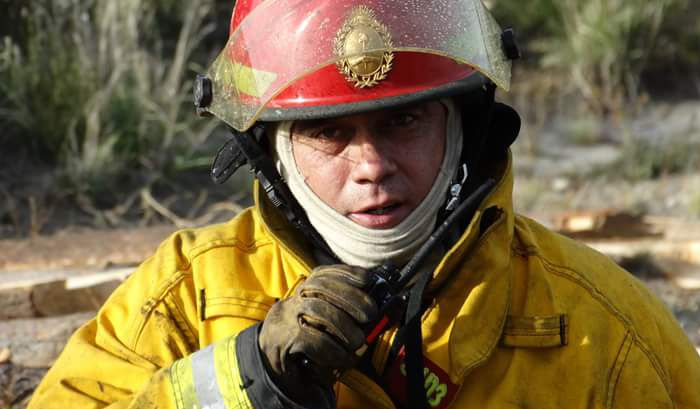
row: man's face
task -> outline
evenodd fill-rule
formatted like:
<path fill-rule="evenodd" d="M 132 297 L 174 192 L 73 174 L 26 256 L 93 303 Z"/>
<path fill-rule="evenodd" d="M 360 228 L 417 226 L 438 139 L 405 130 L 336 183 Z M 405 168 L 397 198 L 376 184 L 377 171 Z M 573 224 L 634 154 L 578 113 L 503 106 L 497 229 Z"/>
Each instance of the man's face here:
<path fill-rule="evenodd" d="M 293 154 L 299 171 L 304 177 L 307 184 L 321 200 L 338 212 L 364 227 L 382 229 L 394 227 L 407 217 L 422 201 L 430 191 L 440 168 L 444 154 L 446 127 L 446 109 L 440 102 L 432 101 L 416 106 L 399 109 L 391 109 L 330 119 L 296 122 L 292 129 Z"/>

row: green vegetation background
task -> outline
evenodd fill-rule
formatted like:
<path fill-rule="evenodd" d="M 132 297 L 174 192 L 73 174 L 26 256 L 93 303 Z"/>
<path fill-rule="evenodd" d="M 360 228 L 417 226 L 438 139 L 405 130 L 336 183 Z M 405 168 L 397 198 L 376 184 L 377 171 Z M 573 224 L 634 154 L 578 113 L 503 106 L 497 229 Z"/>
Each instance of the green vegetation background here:
<path fill-rule="evenodd" d="M 190 99 L 193 76 L 204 69 L 225 43 L 233 0 L 0 0 L 0 190 L 6 204 L 0 217 L 25 226 L 14 233 L 38 230 L 36 189 L 47 202 L 75 203 L 92 215 L 104 215 L 144 198 L 144 190 L 178 190 L 173 181 L 190 172 L 205 172 L 223 134 L 215 121 L 196 118 Z M 538 110 L 563 95 L 574 97 L 577 113 L 596 116 L 603 124 L 630 112 L 650 98 L 696 97 L 700 91 L 700 3 L 696 0 L 496 0 L 488 2 L 502 25 L 517 28 L 525 54 L 514 92 L 534 100 Z"/>

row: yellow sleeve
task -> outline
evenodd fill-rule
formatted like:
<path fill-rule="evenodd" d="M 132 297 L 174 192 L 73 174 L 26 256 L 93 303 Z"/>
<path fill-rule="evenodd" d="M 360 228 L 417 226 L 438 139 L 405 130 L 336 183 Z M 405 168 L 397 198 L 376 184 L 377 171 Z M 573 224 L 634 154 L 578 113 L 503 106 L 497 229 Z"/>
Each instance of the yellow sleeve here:
<path fill-rule="evenodd" d="M 145 261 L 112 295 L 93 320 L 81 327 L 71 338 L 58 359 L 42 381 L 29 404 L 29 409 L 104 408 L 176 408 L 170 377 L 172 365 L 177 361 L 189 356 L 199 348 L 196 326 L 196 300 L 189 261 L 183 254 L 181 236 L 176 234 L 162 244 L 154 256 Z"/>
<path fill-rule="evenodd" d="M 102 331 L 96 320 L 92 320 L 75 333 L 57 361 L 43 380 L 29 404 L 28 409 L 77 408 L 83 409 L 94 408 L 175 408 L 169 377 L 170 368 L 158 368 L 155 364 L 123 347 L 123 349 L 113 349 L 96 341 L 96 333 Z"/>
<path fill-rule="evenodd" d="M 210 407 L 245 409 L 253 409 L 244 387 L 245 383 L 241 378 L 236 355 L 236 336 L 219 343 L 205 348 L 175 362 L 168 368 L 159 368 L 128 361 L 136 357 L 128 355 L 120 356 L 84 342 L 85 338 L 94 331 L 94 320 L 76 333 L 54 368 L 45 379 L 29 405 L 29 409 L 73 408 L 176 409 L 200 409 Z"/>

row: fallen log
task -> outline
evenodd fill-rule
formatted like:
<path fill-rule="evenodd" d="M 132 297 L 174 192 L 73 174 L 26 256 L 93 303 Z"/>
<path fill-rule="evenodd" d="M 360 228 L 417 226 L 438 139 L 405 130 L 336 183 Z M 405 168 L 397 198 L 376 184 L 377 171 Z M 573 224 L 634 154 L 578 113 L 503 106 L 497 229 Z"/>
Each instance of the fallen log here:
<path fill-rule="evenodd" d="M 3 273 L 3 280 L 0 284 L 0 320 L 57 316 L 86 311 L 98 310 L 111 294 L 132 271 L 133 267 L 90 272 L 83 271 L 70 273 L 69 271 L 49 272 L 28 272 L 24 274 L 20 272 L 8 273 Z"/>

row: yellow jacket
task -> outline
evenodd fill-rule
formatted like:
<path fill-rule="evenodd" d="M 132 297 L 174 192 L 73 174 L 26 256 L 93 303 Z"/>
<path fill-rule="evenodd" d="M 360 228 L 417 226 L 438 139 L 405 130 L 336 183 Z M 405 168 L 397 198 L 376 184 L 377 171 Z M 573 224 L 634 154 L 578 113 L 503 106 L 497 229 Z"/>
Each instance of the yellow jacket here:
<path fill-rule="evenodd" d="M 426 383 L 431 383 L 428 399 L 435 407 L 470 408 L 700 408 L 700 358 L 667 309 L 642 284 L 605 257 L 579 243 L 550 232 L 533 221 L 513 213 L 511 198 L 513 181 L 510 160 L 493 171 L 501 176 L 495 191 L 486 200 L 457 244 L 446 254 L 436 271 L 431 285 L 437 297 L 424 316 L 422 326 L 425 356 L 445 372 L 426 368 Z M 188 361 L 194 352 L 213 344 L 218 384 L 229 408 L 250 406 L 235 368 L 237 364 L 231 341 L 238 333 L 263 319 L 274 301 L 286 296 L 310 273 L 312 263 L 300 241 L 256 188 L 256 207 L 246 210 L 227 224 L 175 233 L 116 291 L 94 319 L 77 331 L 32 398 L 29 409 L 128 408 L 199 408 L 207 405 L 193 398 L 193 372 Z M 339 408 L 394 408 L 390 398 L 377 385 L 356 371 L 349 371 L 335 389 Z M 379 340 L 371 362 L 383 372 L 393 330 Z M 486 208 L 498 207 L 497 218 L 480 232 Z"/>

